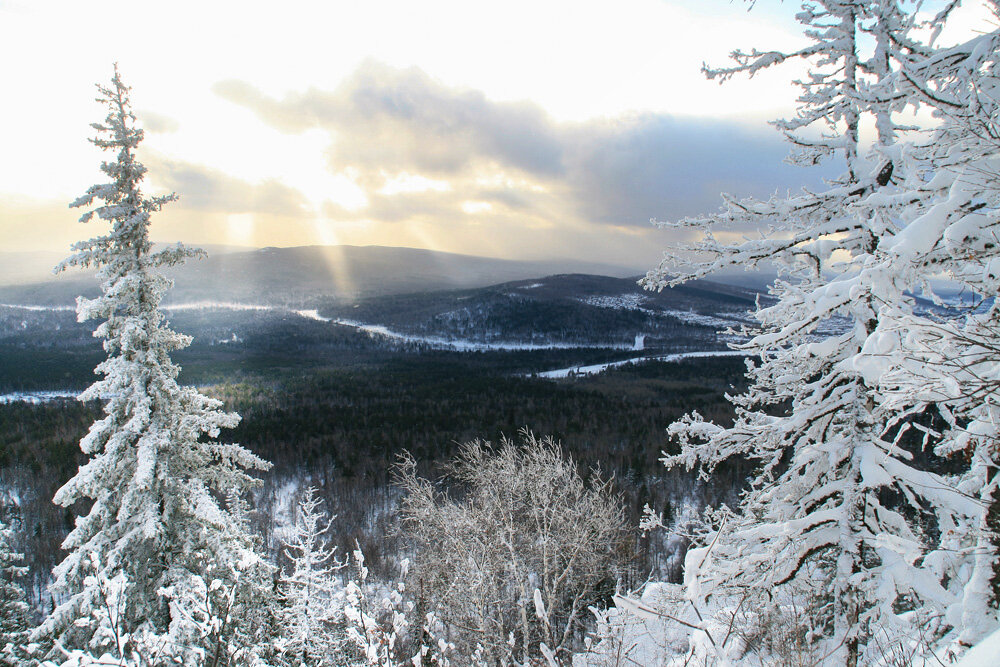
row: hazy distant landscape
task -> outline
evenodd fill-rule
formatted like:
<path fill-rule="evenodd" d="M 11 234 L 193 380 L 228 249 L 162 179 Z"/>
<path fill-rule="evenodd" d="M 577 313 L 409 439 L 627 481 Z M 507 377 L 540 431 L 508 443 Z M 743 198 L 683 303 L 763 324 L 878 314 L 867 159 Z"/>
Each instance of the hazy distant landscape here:
<path fill-rule="evenodd" d="M 201 301 L 253 303 L 271 305 L 308 305 L 325 298 L 350 299 L 381 295 L 476 287 L 564 272 L 587 273 L 620 277 L 633 275 L 637 270 L 618 266 L 572 261 L 533 262 L 495 259 L 418 249 L 371 246 L 311 246 L 307 247 L 247 249 L 220 247 L 207 247 L 208 257 L 190 262 L 182 268 L 165 271 L 176 282 L 167 299 L 168 305 Z M 53 276 L 52 269 L 63 257 L 52 253 L 3 253 L 6 264 L 12 270 L 0 270 L 0 303 L 51 305 L 73 304 L 77 295 L 96 296 L 98 287 L 91 273 L 75 269 Z"/>
<path fill-rule="evenodd" d="M 507 371 L 527 374 L 573 365 L 619 360 L 628 351 L 652 356 L 679 352 L 724 349 L 733 338 L 720 337 L 717 332 L 747 324 L 746 314 L 760 293 L 743 287 L 700 281 L 657 293 L 642 290 L 633 278 L 576 273 L 558 275 L 529 273 L 546 268 L 530 263 L 509 262 L 407 249 L 373 248 L 273 249 L 227 254 L 192 263 L 194 277 L 184 274 L 170 294 L 166 308 L 171 321 L 181 331 L 194 336 L 194 345 L 179 355 L 186 377 L 200 382 L 225 379 L 224 368 L 239 368 L 241 373 L 263 372 L 271 364 L 338 366 L 357 363 L 359 355 L 414 354 L 433 349 L 509 349 L 511 361 L 502 362 Z M 73 306 L 76 294 L 96 294 L 93 275 L 0 288 L 0 391 L 81 388 L 91 381 L 94 362 L 101 352 L 90 325 L 77 323 Z M 343 285 L 364 285 L 364 295 Z M 503 283 L 481 285 L 499 275 Z M 337 265 L 336 256 L 353 260 Z"/>

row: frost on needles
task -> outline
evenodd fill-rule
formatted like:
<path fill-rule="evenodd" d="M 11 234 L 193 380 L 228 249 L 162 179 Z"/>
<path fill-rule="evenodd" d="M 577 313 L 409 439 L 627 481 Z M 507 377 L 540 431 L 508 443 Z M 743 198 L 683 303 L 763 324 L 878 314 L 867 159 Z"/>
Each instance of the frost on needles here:
<path fill-rule="evenodd" d="M 110 86 L 98 86 L 99 100 L 109 111 L 104 123 L 95 123 L 95 146 L 116 156 L 100 166 L 110 181 L 93 186 L 70 206 L 89 208 L 80 221 L 106 223 L 107 231 L 74 246 L 75 253 L 56 268 L 95 267 L 102 287 L 99 298 L 77 300 L 78 320 L 102 319 L 94 334 L 102 339 L 107 358 L 95 368 L 102 377 L 81 394 L 81 400 L 103 399 L 105 416 L 94 423 L 80 444 L 89 459 L 57 493 L 53 501 L 68 508 L 82 500 L 90 511 L 79 518 L 62 546 L 69 553 L 54 571 L 53 597 L 60 602 L 32 637 L 52 659 L 61 661 L 80 651 L 140 662 L 204 662 L 207 656 L 247 649 L 231 643 L 243 630 L 238 606 L 244 587 L 269 578 L 261 574 L 264 566 L 243 526 L 216 498 L 254 485 L 250 470 L 264 470 L 270 465 L 238 445 L 215 442 L 221 429 L 236 426 L 238 415 L 221 411 L 221 403 L 177 382 L 179 367 L 170 360 L 170 352 L 186 347 L 191 339 L 170 329 L 158 306 L 171 283 L 159 270 L 203 253 L 180 245 L 154 252 L 149 237 L 150 216 L 176 196 L 149 197 L 141 191 L 146 168 L 136 160 L 136 149 L 143 138 L 116 65 Z"/>
<path fill-rule="evenodd" d="M 733 267 L 778 269 L 771 300 L 758 306 L 750 341 L 740 347 L 756 355 L 749 369 L 750 390 L 732 399 L 738 413 L 732 426 L 707 423 L 695 413 L 670 426 L 682 449 L 665 463 L 700 468 L 706 474 L 731 457 L 750 459 L 757 467 L 739 507 L 712 515 L 702 547 L 691 550 L 685 563 L 689 596 L 699 607 L 741 621 L 771 615 L 774 623 L 796 626 L 822 664 L 854 665 L 877 662 L 889 653 L 974 641 L 996 625 L 996 601 L 982 579 L 997 561 L 985 521 L 996 482 L 997 441 L 996 382 L 984 389 L 983 378 L 996 377 L 997 347 L 981 341 L 997 334 L 995 305 L 983 316 L 932 321 L 911 296 L 930 289 L 932 277 L 951 277 L 982 297 L 996 295 L 996 166 L 982 162 L 998 150 L 995 97 L 986 104 L 996 58 L 995 35 L 949 51 L 937 51 L 919 37 L 937 32 L 956 2 L 932 20 L 895 0 L 821 0 L 805 5 L 798 17 L 811 43 L 797 52 L 735 52 L 735 66 L 705 73 L 723 80 L 800 58 L 809 65 L 795 117 L 775 122 L 794 147 L 791 161 L 808 167 L 835 158 L 844 170 L 822 188 L 765 200 L 726 198 L 722 212 L 670 224 L 701 240 L 672 250 L 644 282 L 654 290 Z M 947 119 L 932 141 L 900 121 L 902 114 L 926 106 Z M 975 451 L 972 470 L 955 472 L 962 462 L 940 458 L 962 451 Z M 971 353 L 978 362 L 978 373 L 963 368 Z M 963 400 L 976 388 L 971 375 L 979 376 L 978 400 Z M 874 130 L 871 146 L 861 138 L 864 126 Z M 744 643 L 743 651 L 769 649 Z"/>

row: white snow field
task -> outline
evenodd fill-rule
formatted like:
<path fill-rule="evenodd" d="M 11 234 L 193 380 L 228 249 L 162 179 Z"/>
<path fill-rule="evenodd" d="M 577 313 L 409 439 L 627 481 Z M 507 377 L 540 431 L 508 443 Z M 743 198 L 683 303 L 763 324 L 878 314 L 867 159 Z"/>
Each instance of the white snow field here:
<path fill-rule="evenodd" d="M 57 390 L 51 391 L 19 392 L 15 392 L 4 394 L 0 394 L 0 404 L 6 404 L 20 402 L 33 404 L 37 404 L 64 399 L 75 399 L 81 391 Z"/>
<path fill-rule="evenodd" d="M 382 337 L 406 343 L 429 345 L 432 349 L 464 351 L 529 350 L 562 349 L 575 349 L 584 348 L 630 350 L 639 349 L 645 336 L 637 336 L 634 345 L 585 344 L 581 343 L 531 343 L 498 341 L 484 342 L 465 339 L 450 339 L 437 336 L 421 336 L 395 331 L 383 325 L 371 324 L 354 320 L 329 318 L 320 315 L 316 309 L 310 310 L 298 310 L 294 312 L 302 317 L 353 328 L 365 332 L 374 337 Z"/>
<path fill-rule="evenodd" d="M 0 308 L 6 308 L 30 311 L 76 311 L 76 306 L 56 306 L 34 305 L 28 305 L 8 304 L 0 303 Z"/>
<path fill-rule="evenodd" d="M 676 362 L 684 359 L 695 358 L 739 356 L 747 356 L 751 353 L 739 350 L 720 350 L 718 351 L 699 351 L 657 356 L 642 356 L 619 361 L 583 366 L 576 366 L 537 373 L 531 375 L 543 378 L 565 378 L 571 376 L 578 376 L 599 374 L 609 369 L 649 361 Z M 637 336 L 637 346 L 641 343 Z M 643 349 L 639 347 L 635 349 Z"/>
<path fill-rule="evenodd" d="M 410 334 L 394 330 L 384 325 L 322 316 L 317 309 L 290 310 L 280 307 L 247 303 L 201 301 L 163 306 L 166 311 L 214 310 L 289 312 L 300 317 L 326 323 L 353 328 L 374 337 L 380 337 L 399 342 L 428 346 L 433 349 L 464 352 L 501 351 L 523 351 L 579 348 L 641 351 L 645 349 L 646 334 L 636 334 L 633 344 L 608 344 L 555 342 L 477 341 L 466 339 Z M 583 366 L 577 366 L 547 371 L 531 375 L 546 378 L 563 378 L 573 375 L 588 375 L 599 374 L 611 368 L 653 360 L 670 362 L 690 358 L 747 355 L 740 351 L 701 351 L 658 356 L 642 356 L 619 361 Z M 42 402 L 77 396 L 76 392 L 58 391 L 17 392 L 0 396 L 0 403 L 20 402 Z M 612 308 L 638 307 L 639 300 L 624 299 L 632 294 L 622 297 L 595 297 L 585 300 L 593 305 Z M 735 322 L 678 311 L 677 315 L 701 324 L 731 325 Z M 0 306 L 35 311 L 69 311 L 75 309 L 69 306 L 19 305 L 0 304 Z M 242 342 L 235 334 L 231 338 L 215 341 L 220 344 Z"/>
<path fill-rule="evenodd" d="M 172 311 L 197 310 L 224 310 L 247 311 L 277 311 L 282 309 L 264 305 L 252 304 L 247 304 L 232 302 L 221 302 L 201 301 L 199 302 L 183 303 L 163 306 L 163 310 Z"/>
<path fill-rule="evenodd" d="M 1000 630 L 997 630 L 969 650 L 954 667 L 997 667 L 1000 663 Z"/>
<path fill-rule="evenodd" d="M 400 342 L 429 346 L 433 349 L 466 352 L 495 351 L 524 351 L 558 349 L 607 349 L 641 351 L 645 348 L 645 334 L 637 334 L 632 345 L 588 343 L 493 341 L 476 341 L 467 339 L 409 334 L 391 329 L 387 326 L 340 318 L 330 318 L 320 315 L 318 309 L 305 309 L 291 310 L 281 307 L 247 303 L 202 301 L 162 306 L 165 311 L 215 310 L 289 312 L 304 318 L 354 328 L 367 333 L 373 337 L 381 337 Z M 638 304 L 628 300 L 635 295 L 625 295 L 621 297 L 595 297 L 584 300 L 592 305 L 610 308 L 629 308 Z M 677 316 L 686 321 L 704 325 L 711 324 L 724 328 L 736 324 L 732 321 L 677 311 Z M 73 311 L 76 307 L 66 306 L 24 305 L 0 304 L 0 307 L 15 308 L 31 311 Z M 216 341 L 221 344 L 240 342 L 239 338 Z M 527 287 L 542 286 L 538 283 Z"/>

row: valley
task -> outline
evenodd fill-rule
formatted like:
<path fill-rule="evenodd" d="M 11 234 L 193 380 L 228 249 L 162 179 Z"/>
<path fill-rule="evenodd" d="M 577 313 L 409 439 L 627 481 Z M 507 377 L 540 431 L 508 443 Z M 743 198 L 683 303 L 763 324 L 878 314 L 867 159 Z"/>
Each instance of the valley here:
<path fill-rule="evenodd" d="M 563 273 L 475 287 L 359 297 L 315 296 L 306 304 L 292 290 L 270 300 L 240 300 L 234 292 L 195 291 L 163 308 L 174 329 L 193 336 L 193 345 L 175 354 L 183 382 L 197 385 L 243 417 L 239 427 L 223 435 L 276 464 L 254 496 L 254 520 L 275 550 L 290 490 L 314 483 L 337 515 L 335 531 L 342 552 L 361 542 L 373 571 L 389 575 L 399 554 L 394 529 L 392 469 L 401 451 L 411 452 L 429 476 L 465 442 L 480 437 L 495 442 L 524 428 L 557 437 L 584 470 L 597 466 L 614 477 L 634 525 L 646 504 L 669 516 L 691 516 L 689 508 L 735 496 L 741 475 L 737 465 L 729 483 L 708 487 L 686 471 L 665 472 L 658 460 L 667 443 L 664 426 L 693 408 L 725 420 L 731 409 L 722 396 L 741 384 L 744 360 L 726 346 L 737 337 L 716 332 L 721 327 L 739 327 L 757 294 L 750 289 L 713 283 L 697 283 L 657 294 L 642 291 L 631 278 Z M 17 498 L 22 515 L 19 545 L 30 557 L 32 599 L 41 603 L 51 565 L 58 560 L 58 544 L 68 527 L 66 513 L 50 504 L 51 495 L 82 461 L 77 442 L 100 412 L 99 402 L 80 404 L 73 397 L 90 383 L 103 352 L 90 324 L 78 324 L 69 300 L 42 299 L 12 303 L 8 292 L 0 311 L 0 473 L 2 492 Z M 679 577 L 680 543 L 635 534 L 633 577 Z M 38 296 L 53 288 L 42 285 L 21 289 Z"/>

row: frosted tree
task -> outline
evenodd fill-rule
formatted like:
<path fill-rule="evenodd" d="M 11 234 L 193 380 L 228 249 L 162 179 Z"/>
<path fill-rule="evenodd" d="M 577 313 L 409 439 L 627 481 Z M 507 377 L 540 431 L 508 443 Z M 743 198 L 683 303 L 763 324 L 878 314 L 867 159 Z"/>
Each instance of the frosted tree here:
<path fill-rule="evenodd" d="M 793 58 L 809 62 L 795 118 L 774 122 L 794 146 L 791 161 L 808 166 L 834 158 L 841 160 L 845 171 L 822 189 L 763 201 L 726 197 L 723 212 L 670 225 L 699 233 L 700 241 L 673 249 L 643 283 L 656 290 L 727 268 L 778 268 L 771 300 L 754 313 L 759 325 L 743 348 L 754 355 L 748 366 L 749 391 L 733 398 L 737 414 L 733 426 L 710 425 L 694 413 L 669 428 L 681 441 L 681 452 L 664 460 L 669 465 L 699 466 L 706 475 L 720 462 L 739 455 L 758 463 L 738 510 L 720 514 L 703 547 L 690 551 L 686 564 L 691 593 L 700 600 L 732 594 L 740 602 L 806 595 L 810 635 L 828 646 L 829 662 L 854 666 L 909 629 L 907 622 L 940 623 L 959 595 L 949 584 L 948 558 L 925 532 L 954 530 L 976 512 L 975 505 L 949 486 L 949 481 L 915 463 L 896 412 L 884 406 L 878 384 L 853 365 L 882 320 L 884 303 L 912 312 L 909 275 L 881 247 L 907 227 L 927 204 L 927 193 L 914 188 L 913 158 L 901 141 L 911 129 L 897 123 L 898 114 L 919 99 L 900 92 L 898 73 L 904 64 L 935 55 L 913 39 L 916 12 L 904 12 L 904 3 L 888 0 L 827 0 L 806 3 L 798 16 L 810 43 L 797 52 L 735 52 L 735 67 L 705 72 L 723 80 L 741 73 L 750 74 Z M 873 129 L 874 143 L 867 149 L 860 137 L 865 126 Z M 934 29 L 946 18 L 947 10 L 931 22 Z"/>
<path fill-rule="evenodd" d="M 289 537 L 285 543 L 285 552 L 291 562 L 291 571 L 281 574 L 280 591 L 284 604 L 280 611 L 281 651 L 286 660 L 295 665 L 337 665 L 345 638 L 342 590 L 336 572 L 342 565 L 335 560 L 335 548 L 326 547 L 326 536 L 331 522 L 320 508 L 321 500 L 316 497 L 316 488 L 309 487 L 299 502 L 296 518 Z"/>
<path fill-rule="evenodd" d="M 11 529 L 0 521 L 0 667 L 14 667 L 21 664 L 25 657 L 23 652 L 28 639 L 29 615 L 29 608 L 25 600 L 25 593 L 18 580 L 28 571 L 21 564 L 23 558 L 21 554 L 15 553 L 11 547 Z"/>
<path fill-rule="evenodd" d="M 356 656 L 360 664 L 382 667 L 394 667 L 405 664 L 420 665 L 434 664 L 448 665 L 449 661 L 440 653 L 430 657 L 427 644 L 422 644 L 408 661 L 404 658 L 402 644 L 410 624 L 409 618 L 415 611 L 413 603 L 404 600 L 405 586 L 403 582 L 387 586 L 369 581 L 369 572 L 361 549 L 357 544 L 351 559 L 351 575 L 344 588 L 344 618 L 346 622 L 346 636 L 350 642 L 349 656 Z M 474 653 L 469 664 L 483 664 Z M 443 652 L 450 648 L 443 642 L 439 649 Z M 404 559 L 404 577 L 407 563 Z"/>
<path fill-rule="evenodd" d="M 1000 603 L 1000 560 L 997 547 L 1000 516 L 997 468 L 1000 463 L 1000 307 L 995 298 L 1000 289 L 1000 123 L 1000 31 L 993 31 L 909 64 L 900 75 L 908 92 L 934 108 L 941 121 L 930 142 L 915 151 L 920 169 L 916 186 L 931 203 L 905 230 L 882 243 L 882 249 L 910 282 L 938 304 L 936 311 L 915 313 L 891 303 L 884 304 L 880 324 L 866 341 L 865 355 L 855 366 L 883 388 L 886 405 L 903 413 L 924 411 L 928 405 L 940 406 L 947 425 L 941 432 L 926 433 L 942 455 L 963 453 L 972 463 L 958 485 L 963 492 L 979 500 L 980 508 L 973 522 L 944 535 L 950 549 L 964 557 L 952 576 L 965 585 L 962 597 L 951 614 L 962 644 L 973 644 L 998 626 L 997 608 Z M 948 278 L 963 288 L 964 304 L 945 307 L 930 278 Z M 1000 13 L 997 2 L 990 2 L 995 16 Z"/>
<path fill-rule="evenodd" d="M 83 223 L 96 219 L 111 226 L 107 232 L 74 245 L 75 253 L 58 267 L 96 267 L 102 294 L 94 299 L 77 299 L 79 320 L 102 319 L 94 334 L 103 339 L 107 358 L 95 368 L 102 377 L 81 394 L 81 400 L 103 399 L 105 416 L 94 423 L 80 444 L 90 460 L 55 494 L 54 502 L 67 507 L 83 501 L 90 511 L 79 518 L 63 545 L 69 555 L 54 569 L 53 595 L 60 603 L 35 632 L 35 638 L 49 646 L 55 659 L 65 650 L 110 651 L 122 658 L 153 661 L 144 651 L 155 644 L 158 658 L 219 664 L 220 646 L 210 644 L 220 621 L 209 599 L 220 590 L 233 597 L 244 579 L 241 574 L 259 562 L 215 495 L 255 484 L 248 470 L 264 470 L 268 464 L 238 445 L 215 442 L 222 428 L 236 426 L 238 415 L 221 411 L 221 403 L 177 382 L 179 367 L 170 360 L 170 352 L 187 346 L 191 339 L 171 330 L 158 307 L 171 282 L 157 270 L 201 253 L 179 245 L 154 252 L 149 237 L 150 216 L 176 196 L 149 197 L 141 190 L 146 168 L 136 160 L 136 148 L 144 137 L 130 108 L 129 93 L 116 67 L 110 86 L 98 86 L 98 100 L 109 109 L 105 122 L 92 125 L 98 132 L 92 143 L 116 156 L 100 166 L 110 181 L 93 186 L 70 206 L 94 207 L 80 218 Z M 108 602 L 102 582 L 114 582 L 116 606 L 110 621 L 93 613 Z M 106 622 L 115 624 L 114 634 L 99 626 Z M 119 643 L 110 645 L 112 633 Z"/>
<path fill-rule="evenodd" d="M 449 478 L 460 486 L 462 493 L 454 498 L 437 490 L 430 481 L 417 476 L 415 460 L 404 458 L 396 478 L 405 495 L 401 504 L 402 530 L 416 546 L 409 589 L 418 596 L 418 606 L 437 614 L 461 656 L 481 655 L 486 664 L 536 663 L 547 656 L 553 663 L 566 664 L 581 638 L 586 609 L 597 601 L 600 585 L 615 578 L 620 557 L 624 526 L 623 510 L 609 483 L 596 476 L 586 483 L 552 437 L 538 438 L 525 430 L 519 443 L 505 439 L 497 449 L 482 441 L 466 443 L 448 469 Z"/>
<path fill-rule="evenodd" d="M 171 602 L 171 611 L 181 622 L 172 627 L 168 640 L 179 646 L 204 647 L 192 655 L 209 666 L 270 664 L 274 656 L 273 643 L 276 633 L 274 578 L 277 569 L 263 557 L 263 538 L 250 529 L 250 507 L 238 488 L 232 488 L 226 498 L 227 523 L 218 539 L 219 551 L 229 556 L 204 563 L 204 571 L 164 591 Z"/>

